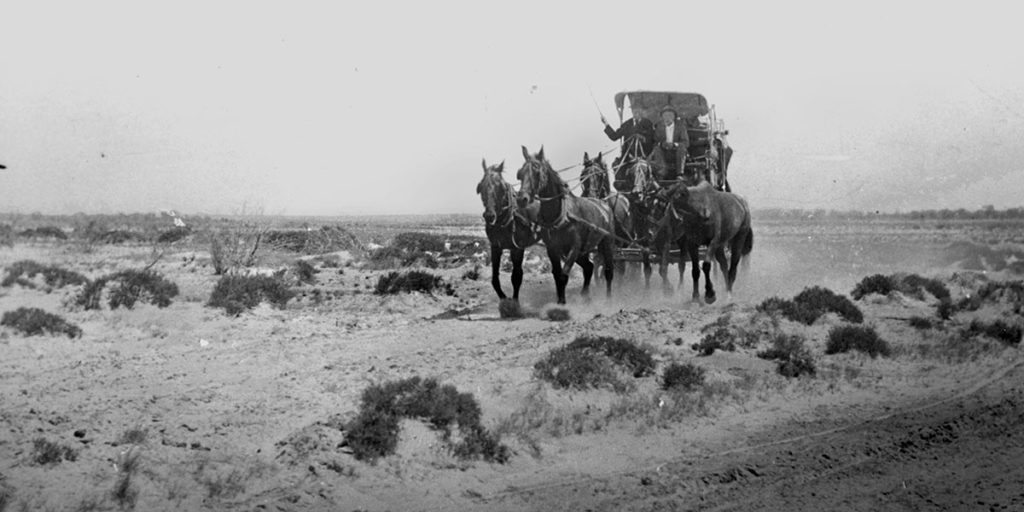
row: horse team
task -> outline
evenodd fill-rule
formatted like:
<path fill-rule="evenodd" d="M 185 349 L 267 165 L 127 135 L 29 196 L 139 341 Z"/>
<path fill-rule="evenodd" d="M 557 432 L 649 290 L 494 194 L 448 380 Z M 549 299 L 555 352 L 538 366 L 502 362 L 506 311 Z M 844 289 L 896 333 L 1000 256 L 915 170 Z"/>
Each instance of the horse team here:
<path fill-rule="evenodd" d="M 713 303 L 717 299 L 711 277 L 711 258 L 717 262 L 725 278 L 727 292 L 731 293 L 741 259 L 750 254 L 753 242 L 749 207 L 743 198 L 735 194 L 717 190 L 700 177 L 688 177 L 669 183 L 656 181 L 643 158 L 632 162 L 624 174 L 631 182 L 630 195 L 612 192 L 601 153 L 593 159 L 584 153 L 581 196 L 576 196 L 545 158 L 543 148 L 533 155 L 523 146 L 524 162 L 515 176 L 521 184 L 517 193 L 503 177 L 504 162 L 490 167 L 483 161 L 484 176 L 476 188 L 484 207 L 485 230 L 491 247 L 492 285 L 500 300 L 507 298 L 500 284 L 499 273 L 502 253 L 509 249 L 512 262 L 513 300 L 518 300 L 523 275 L 522 264 L 526 247 L 542 241 L 549 257 L 559 305 L 566 303 L 565 290 L 573 264 L 578 264 L 583 273 L 582 295 L 587 296 L 595 267 L 589 255 L 596 253 L 601 260 L 607 295 L 611 295 L 616 250 L 627 245 L 643 245 L 661 253 L 661 275 L 667 288 L 668 248 L 673 244 L 679 249 L 681 282 L 684 271 L 683 254 L 690 256 L 693 283 L 693 300 L 700 302 L 699 279 L 702 270 L 705 278 L 704 302 Z M 651 271 L 645 250 L 644 266 L 648 287 Z M 699 262 L 699 248 L 707 247 L 705 262 Z"/>

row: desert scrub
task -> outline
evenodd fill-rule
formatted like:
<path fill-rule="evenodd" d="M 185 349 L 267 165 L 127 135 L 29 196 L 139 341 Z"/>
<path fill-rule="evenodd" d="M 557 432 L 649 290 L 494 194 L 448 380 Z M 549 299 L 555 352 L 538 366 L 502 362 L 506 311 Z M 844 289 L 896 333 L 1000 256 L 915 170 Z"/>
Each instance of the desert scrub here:
<path fill-rule="evenodd" d="M 921 330 L 925 330 L 930 329 L 934 327 L 933 321 L 929 318 L 918 316 L 913 316 L 908 319 L 908 324 L 916 329 Z"/>
<path fill-rule="evenodd" d="M 892 353 L 888 342 L 880 338 L 873 327 L 865 326 L 844 325 L 834 327 L 829 331 L 826 345 L 825 354 L 843 353 L 854 350 L 868 354 L 873 357 L 880 355 L 888 356 Z"/>
<path fill-rule="evenodd" d="M 815 286 L 806 288 L 790 300 L 773 297 L 767 299 L 757 306 L 757 310 L 771 314 L 779 313 L 791 320 L 806 324 L 811 325 L 821 316 L 829 312 L 834 312 L 847 321 L 860 324 L 863 320 L 863 314 L 850 300 L 825 288 Z"/>
<path fill-rule="evenodd" d="M 571 313 L 567 308 L 555 306 L 551 306 L 543 311 L 543 317 L 550 321 L 560 322 L 569 321 L 571 318 Z"/>
<path fill-rule="evenodd" d="M 48 333 L 54 335 L 63 334 L 71 338 L 80 337 L 83 331 L 77 326 L 56 315 L 37 308 L 21 307 L 13 311 L 5 312 L 0 321 L 0 325 L 8 326 L 29 336 L 39 335 Z"/>
<path fill-rule="evenodd" d="M 526 317 L 521 306 L 517 300 L 510 298 L 506 298 L 499 301 L 499 314 L 501 319 L 518 319 Z"/>
<path fill-rule="evenodd" d="M 77 460 L 77 452 L 70 447 L 53 442 L 41 437 L 33 440 L 33 449 L 31 457 L 32 462 L 39 465 L 52 465 L 57 464 L 64 460 L 73 461 Z"/>
<path fill-rule="evenodd" d="M 442 236 L 434 234 L 418 232 L 403 232 L 396 235 L 389 245 L 398 249 L 409 252 L 441 252 L 445 250 L 445 240 Z"/>
<path fill-rule="evenodd" d="M 1010 324 L 1000 319 L 990 322 L 985 322 L 975 318 L 964 331 L 966 336 L 981 335 L 1000 341 L 1006 345 L 1015 346 L 1020 344 L 1024 332 L 1020 325 Z"/>
<path fill-rule="evenodd" d="M 363 391 L 358 415 L 344 426 L 346 442 L 357 459 L 373 461 L 393 453 L 397 445 L 401 418 L 425 420 L 432 428 L 441 432 L 443 440 L 455 456 L 465 459 L 481 459 L 491 462 L 505 463 L 509 457 L 509 449 L 500 442 L 500 436 L 487 430 L 480 423 L 481 411 L 478 403 L 472 393 L 460 393 L 453 385 L 442 385 L 434 378 L 423 379 L 418 376 L 371 386 Z M 453 429 L 457 430 L 459 439 L 455 439 Z"/>
<path fill-rule="evenodd" d="M 815 376 L 816 372 L 816 366 L 812 355 L 806 347 L 804 337 L 794 334 L 777 333 L 772 342 L 772 347 L 757 353 L 758 358 L 777 361 L 776 369 L 779 374 L 790 378 L 805 375 Z"/>
<path fill-rule="evenodd" d="M 706 325 L 701 328 L 701 333 L 704 335 L 699 343 L 695 344 L 691 347 L 703 356 L 708 356 L 713 354 L 716 350 L 735 351 L 737 347 L 736 338 L 737 333 L 730 327 L 731 315 L 727 314 L 721 316 L 714 322 Z"/>
<path fill-rule="evenodd" d="M 673 363 L 664 369 L 662 377 L 662 388 L 666 390 L 679 389 L 690 391 L 705 385 L 706 372 L 704 368 L 690 363 L 683 364 L 677 363 Z"/>
<path fill-rule="evenodd" d="M 381 295 L 414 292 L 433 293 L 436 289 L 449 295 L 453 295 L 454 291 L 450 284 L 445 283 L 442 277 L 426 272 L 415 271 L 400 272 L 394 271 L 380 277 L 375 287 L 375 293 Z"/>
<path fill-rule="evenodd" d="M 131 310 L 137 302 L 153 304 L 161 308 L 169 306 L 172 302 L 172 298 L 178 295 L 179 290 L 176 284 L 166 279 L 154 271 L 129 269 L 99 278 L 87 284 L 78 295 L 75 302 L 87 310 L 100 309 L 104 290 L 107 290 L 107 301 L 110 309 L 116 309 L 122 306 Z"/>
<path fill-rule="evenodd" d="M 282 279 L 269 276 L 259 276 L 226 275 L 221 277 L 215 286 L 208 301 L 206 306 L 224 309 L 229 315 L 236 316 L 252 308 L 265 301 L 278 308 L 284 308 L 287 302 L 294 297 L 294 293 Z"/>
<path fill-rule="evenodd" d="M 286 230 L 271 230 L 266 232 L 264 238 L 265 244 L 276 249 L 302 254 L 311 255 L 333 252 L 358 248 L 360 244 L 354 235 L 344 228 L 339 226 L 323 226 L 318 229 Z"/>
<path fill-rule="evenodd" d="M 23 238 L 52 238 L 60 240 L 67 240 L 67 234 L 61 229 L 55 226 L 44 226 L 36 228 L 29 228 L 24 230 L 19 233 L 19 236 Z"/>
<path fill-rule="evenodd" d="M 637 378 L 654 374 L 655 364 L 649 348 L 640 346 L 630 341 L 611 337 L 597 337 L 581 336 L 565 346 L 551 350 L 547 356 L 534 364 L 534 376 L 552 384 L 555 388 L 580 390 L 607 386 L 617 391 L 625 391 L 630 388 L 629 383 L 623 380 L 619 372 L 625 371 Z"/>
<path fill-rule="evenodd" d="M 316 274 L 320 272 L 315 266 L 308 262 L 300 259 L 295 261 L 293 268 L 294 272 L 299 283 L 304 284 L 314 284 L 316 280 Z"/>
<path fill-rule="evenodd" d="M 80 274 L 54 265 L 44 265 L 32 260 L 21 260 L 12 264 L 5 269 L 5 274 L 0 286 L 9 287 L 17 283 L 29 287 L 34 287 L 34 283 L 25 279 L 32 279 L 38 275 L 42 276 L 46 285 L 56 288 L 67 286 L 85 284 L 88 280 Z"/>
<path fill-rule="evenodd" d="M 869 294 L 889 295 L 892 291 L 898 291 L 908 296 L 923 300 L 926 291 L 937 299 L 941 300 L 950 298 L 950 293 L 947 287 L 940 280 L 923 277 L 917 274 L 897 274 L 887 275 L 876 274 L 866 277 L 856 285 L 851 295 L 856 301 Z"/>

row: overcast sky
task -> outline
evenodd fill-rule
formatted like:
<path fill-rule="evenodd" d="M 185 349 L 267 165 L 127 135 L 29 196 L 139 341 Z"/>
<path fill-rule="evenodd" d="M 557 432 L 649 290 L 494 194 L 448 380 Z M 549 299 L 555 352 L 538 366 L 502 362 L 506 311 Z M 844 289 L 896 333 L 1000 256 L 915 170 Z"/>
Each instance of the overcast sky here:
<path fill-rule="evenodd" d="M 584 153 L 616 146 L 604 137 L 590 90 L 608 118 L 615 118 L 612 97 L 619 90 L 658 89 L 702 92 L 726 122 L 736 151 L 730 172 L 733 187 L 756 207 L 893 210 L 1021 206 L 1024 177 L 1024 39 L 1018 26 L 1022 9 L 1010 2 L 938 7 L 932 2 L 775 2 L 675 2 L 661 4 L 580 2 L 568 8 L 555 2 L 278 2 L 275 7 L 256 7 L 250 2 L 162 2 L 157 9 L 138 2 L 23 3 L 4 6 L 0 45 L 0 162 L 0 211 L 59 213 L 147 212 L 170 208 L 193 213 L 239 213 L 243 208 L 277 214 L 475 213 L 482 210 L 474 189 L 481 173 L 480 160 L 505 161 L 509 181 L 522 163 L 520 146 L 543 147 L 556 168 L 579 163 Z"/>

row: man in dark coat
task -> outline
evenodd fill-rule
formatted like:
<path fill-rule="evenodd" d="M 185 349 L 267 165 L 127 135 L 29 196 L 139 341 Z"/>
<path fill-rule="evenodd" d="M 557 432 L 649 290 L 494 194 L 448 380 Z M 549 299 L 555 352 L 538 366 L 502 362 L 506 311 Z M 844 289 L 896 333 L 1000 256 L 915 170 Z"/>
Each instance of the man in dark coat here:
<path fill-rule="evenodd" d="M 673 107 L 667 106 L 661 110 L 661 121 L 655 129 L 656 150 L 661 152 L 662 160 L 666 165 L 664 180 L 673 180 L 683 175 L 683 171 L 689 143 L 689 139 L 685 123 L 677 122 L 677 114 Z"/>
<path fill-rule="evenodd" d="M 623 140 L 619 159 L 613 165 L 617 167 L 619 162 L 625 155 L 634 153 L 635 149 L 629 147 L 632 136 L 638 136 L 640 147 L 643 153 L 642 155 L 630 155 L 638 157 L 647 157 L 653 149 L 655 131 L 653 123 L 644 117 L 642 106 L 632 106 L 632 118 L 627 120 L 616 130 L 612 129 L 602 114 L 601 120 L 604 125 L 604 132 L 612 141 Z M 624 164 L 628 165 L 631 161 L 627 160 Z"/>

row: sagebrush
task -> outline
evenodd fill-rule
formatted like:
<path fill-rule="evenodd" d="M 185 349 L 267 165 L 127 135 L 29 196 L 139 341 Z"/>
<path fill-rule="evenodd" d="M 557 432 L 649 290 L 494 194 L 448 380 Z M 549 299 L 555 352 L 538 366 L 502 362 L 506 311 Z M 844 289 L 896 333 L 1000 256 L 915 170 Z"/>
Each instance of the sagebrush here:
<path fill-rule="evenodd" d="M 24 279 L 33 279 L 38 275 L 42 276 L 46 285 L 56 288 L 84 284 L 89 280 L 82 275 L 55 265 L 44 265 L 32 260 L 20 260 L 5 268 L 5 274 L 0 286 L 9 287 L 17 283 L 29 287 L 35 286 L 31 282 Z"/>
<path fill-rule="evenodd" d="M 375 293 L 380 295 L 415 292 L 432 293 L 437 290 L 452 296 L 454 292 L 452 286 L 444 281 L 442 277 L 426 272 L 413 270 L 404 272 L 393 271 L 380 277 L 375 287 Z"/>
<path fill-rule="evenodd" d="M 284 308 L 289 300 L 293 298 L 295 294 L 282 279 L 276 277 L 257 275 L 253 276 L 233 275 L 224 275 L 217 281 L 206 306 L 224 309 L 229 315 L 236 316 L 252 308 L 265 301 L 278 308 Z"/>
<path fill-rule="evenodd" d="M 691 390 L 696 389 L 704 385 L 706 378 L 706 371 L 703 367 L 688 363 L 683 364 L 679 363 L 672 363 L 664 369 L 662 377 L 662 388 L 666 390 L 675 389 Z"/>
<path fill-rule="evenodd" d="M 76 297 L 76 304 L 88 310 L 100 309 L 104 291 L 107 291 L 107 303 L 112 310 L 123 306 L 127 309 L 132 309 L 137 302 L 153 304 L 161 308 L 168 307 L 179 292 L 178 286 L 155 271 L 130 269 L 101 277 L 88 283 Z"/>
<path fill-rule="evenodd" d="M 878 336 L 874 328 L 869 326 L 844 325 L 834 327 L 829 331 L 825 350 L 826 354 L 844 353 L 853 350 L 863 352 L 873 357 L 890 355 L 892 351 L 888 342 Z"/>
<path fill-rule="evenodd" d="M 814 376 L 816 372 L 816 365 L 812 355 L 806 347 L 804 338 L 800 335 L 792 334 L 778 333 L 773 339 L 771 348 L 758 352 L 757 357 L 764 359 L 777 361 L 777 373 L 787 377 L 798 377 L 802 375 Z"/>
<path fill-rule="evenodd" d="M 779 313 L 790 319 L 810 326 L 820 317 L 829 312 L 835 313 L 847 321 L 860 324 L 863 320 L 863 313 L 850 300 L 823 287 L 813 286 L 804 289 L 791 300 L 774 297 L 765 300 L 757 306 L 757 310 L 771 314 Z"/>
<path fill-rule="evenodd" d="M 57 315 L 38 308 L 21 307 L 15 310 L 6 312 L 0 320 L 0 324 L 17 330 L 29 336 L 48 334 L 57 335 L 62 334 L 72 338 L 82 336 L 82 329 Z"/>
<path fill-rule="evenodd" d="M 623 391 L 629 389 L 629 383 L 620 377 L 620 372 L 624 371 L 636 378 L 652 375 L 655 369 L 655 362 L 649 348 L 624 339 L 602 336 L 580 336 L 569 344 L 551 350 L 547 356 L 534 364 L 534 376 L 551 383 L 554 387 L 580 390 L 592 388 L 609 387 L 617 391 Z"/>
<path fill-rule="evenodd" d="M 481 459 L 491 462 L 505 463 L 511 455 L 508 448 L 500 442 L 500 436 L 484 428 L 481 424 L 481 409 L 472 393 L 461 393 L 452 385 L 443 385 L 433 378 L 414 377 L 371 386 L 363 391 L 358 415 L 345 425 L 346 441 L 357 459 L 373 461 L 393 453 L 397 445 L 401 418 L 423 419 L 433 428 L 441 432 L 443 440 L 455 456 L 466 459 Z M 457 429 L 460 439 L 454 439 L 453 429 Z"/>

